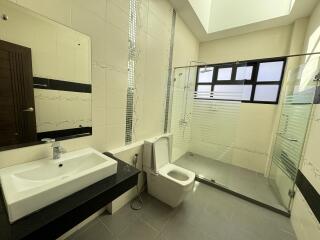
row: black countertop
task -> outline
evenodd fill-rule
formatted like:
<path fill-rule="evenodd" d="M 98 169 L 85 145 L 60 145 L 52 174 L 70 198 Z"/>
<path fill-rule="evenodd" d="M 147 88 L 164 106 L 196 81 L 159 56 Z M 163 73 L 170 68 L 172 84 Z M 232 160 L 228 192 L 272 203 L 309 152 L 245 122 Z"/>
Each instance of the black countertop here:
<path fill-rule="evenodd" d="M 98 182 L 52 204 L 17 221 L 10 225 L 2 192 L 0 196 L 0 240 L 11 239 L 34 239 L 40 237 L 45 237 L 45 239 L 54 239 L 73 227 L 110 202 L 137 184 L 138 175 L 140 171 L 124 162 L 114 157 L 108 153 L 104 153 L 118 161 L 117 173 Z"/>

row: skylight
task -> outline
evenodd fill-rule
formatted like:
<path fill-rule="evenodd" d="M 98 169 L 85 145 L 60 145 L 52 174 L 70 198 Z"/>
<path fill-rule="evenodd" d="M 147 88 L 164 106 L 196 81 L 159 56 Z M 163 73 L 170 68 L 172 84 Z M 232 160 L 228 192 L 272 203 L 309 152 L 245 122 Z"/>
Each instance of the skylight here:
<path fill-rule="evenodd" d="M 188 0 L 193 9 L 207 33 L 212 33 L 243 26 L 276 18 L 289 15 L 296 0 L 270 0 L 266 1 L 260 0 L 203 0 Z"/>

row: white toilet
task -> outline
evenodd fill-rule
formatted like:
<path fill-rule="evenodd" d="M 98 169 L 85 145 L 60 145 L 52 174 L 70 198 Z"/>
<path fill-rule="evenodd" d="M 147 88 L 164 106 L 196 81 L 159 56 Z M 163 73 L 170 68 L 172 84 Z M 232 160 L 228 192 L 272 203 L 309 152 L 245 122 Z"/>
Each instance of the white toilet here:
<path fill-rule="evenodd" d="M 144 142 L 143 168 L 147 175 L 148 193 L 156 198 L 172 207 L 176 207 L 183 201 L 188 192 L 192 190 L 193 188 L 195 177 L 195 173 L 170 163 L 172 135 L 167 134 L 162 136 L 149 139 Z"/>

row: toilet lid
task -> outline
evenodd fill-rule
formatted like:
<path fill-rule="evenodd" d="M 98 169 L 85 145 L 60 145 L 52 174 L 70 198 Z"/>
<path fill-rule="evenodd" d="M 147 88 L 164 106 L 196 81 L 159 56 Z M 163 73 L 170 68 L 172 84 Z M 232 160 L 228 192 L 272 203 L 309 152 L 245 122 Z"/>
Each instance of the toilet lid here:
<path fill-rule="evenodd" d="M 159 139 L 154 143 L 153 155 L 154 153 L 154 167 L 157 172 L 160 168 L 169 163 L 169 142 L 167 137 L 163 137 Z"/>

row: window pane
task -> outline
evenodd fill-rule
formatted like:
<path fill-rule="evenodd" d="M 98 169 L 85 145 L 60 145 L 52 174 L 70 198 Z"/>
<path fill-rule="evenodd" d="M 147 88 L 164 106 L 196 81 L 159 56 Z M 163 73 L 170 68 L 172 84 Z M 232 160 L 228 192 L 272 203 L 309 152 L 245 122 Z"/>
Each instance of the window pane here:
<path fill-rule="evenodd" d="M 211 85 L 198 85 L 196 93 L 196 97 L 199 98 L 210 98 L 211 89 Z"/>
<path fill-rule="evenodd" d="M 214 87 L 213 98 L 216 99 L 235 100 L 241 100 L 242 96 L 243 89 L 243 85 L 215 85 Z"/>
<path fill-rule="evenodd" d="M 218 75 L 217 80 L 230 80 L 231 78 L 232 72 L 232 68 L 230 67 L 226 68 L 219 68 L 218 71 Z"/>
<path fill-rule="evenodd" d="M 280 81 L 281 79 L 282 71 L 284 63 L 283 61 L 278 61 L 276 62 L 270 62 L 260 63 L 259 68 L 258 76 L 257 80 L 258 82 L 265 81 Z"/>
<path fill-rule="evenodd" d="M 249 101 L 251 97 L 252 87 L 252 85 L 242 85 L 244 86 L 242 96 L 242 100 L 246 100 Z"/>
<path fill-rule="evenodd" d="M 256 87 L 254 99 L 256 101 L 260 101 L 275 102 L 277 99 L 279 85 L 257 85 Z"/>
<path fill-rule="evenodd" d="M 236 80 L 251 80 L 253 68 L 253 66 L 244 66 L 242 67 L 237 67 L 236 78 Z"/>
<path fill-rule="evenodd" d="M 200 83 L 208 83 L 212 82 L 213 70 L 215 68 L 211 67 L 203 67 L 202 69 L 202 66 L 199 70 L 198 81 Z"/>

